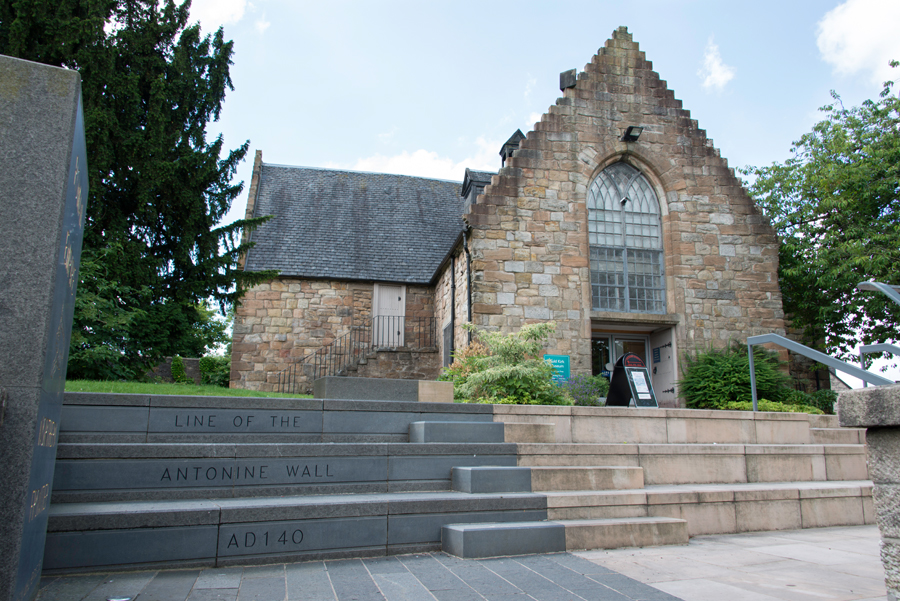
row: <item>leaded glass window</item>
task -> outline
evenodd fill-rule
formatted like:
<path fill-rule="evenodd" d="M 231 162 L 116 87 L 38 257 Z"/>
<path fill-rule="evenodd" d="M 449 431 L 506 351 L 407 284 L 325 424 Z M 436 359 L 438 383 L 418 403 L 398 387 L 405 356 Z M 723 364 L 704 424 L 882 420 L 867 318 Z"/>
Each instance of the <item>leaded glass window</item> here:
<path fill-rule="evenodd" d="M 665 313 L 665 289 L 659 201 L 648 180 L 636 169 L 625 163 L 618 162 L 605 169 L 591 184 L 588 194 L 588 222 L 593 310 L 644 313 Z"/>

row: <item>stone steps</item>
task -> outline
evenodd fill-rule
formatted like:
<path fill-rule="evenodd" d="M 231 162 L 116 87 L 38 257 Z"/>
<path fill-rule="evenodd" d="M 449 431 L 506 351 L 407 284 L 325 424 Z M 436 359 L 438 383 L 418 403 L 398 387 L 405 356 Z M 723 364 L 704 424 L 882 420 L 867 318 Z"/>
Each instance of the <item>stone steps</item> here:
<path fill-rule="evenodd" d="M 402 443 L 208 444 L 102 444 L 69 443 L 59 444 L 51 502 L 117 501 L 186 498 L 231 498 L 253 496 L 337 494 L 344 493 L 379 493 L 409 491 L 437 491 L 450 489 L 451 468 L 461 466 L 516 466 L 515 444 L 505 443 L 460 444 L 456 443 Z"/>
<path fill-rule="evenodd" d="M 444 552 L 463 558 L 477 558 L 596 549 L 654 546 L 676 544 L 687 544 L 689 539 L 685 520 L 669 518 L 630 518 L 626 519 L 606 519 L 500 523 L 454 524 L 442 527 L 442 548 Z"/>
<path fill-rule="evenodd" d="M 809 481 L 867 480 L 868 476 L 865 445 L 813 444 L 758 445 L 744 444 L 650 444 L 595 443 L 543 444 L 517 443 L 518 465 L 529 467 L 552 466 L 626 466 L 643 468 L 645 485 Z"/>
<path fill-rule="evenodd" d="M 633 490 L 548 492 L 548 519 L 559 520 L 649 517 L 673 517 L 687 520 L 689 535 L 724 534 L 755 531 L 784 530 L 817 527 L 874 524 L 874 513 L 871 481 L 795 482 L 740 484 L 653 486 Z"/>
<path fill-rule="evenodd" d="M 371 556 L 441 549 L 443 528 L 462 525 L 460 553 L 525 553 L 531 541 L 562 536 L 562 550 L 687 542 L 687 535 L 872 522 L 871 483 L 867 481 L 864 446 L 852 430 L 837 429 L 833 419 L 707 411 L 493 406 L 408 401 L 226 398 L 84 394 L 66 396 L 48 531 L 45 569 L 56 572 L 167 566 L 260 564 L 318 558 Z M 384 396 L 360 381 L 330 383 Z M 401 382 L 395 388 L 423 400 L 423 391 Z"/>
<path fill-rule="evenodd" d="M 546 497 L 535 494 L 484 495 L 444 492 L 440 493 L 410 493 L 268 497 L 262 498 L 73 503 L 51 504 L 44 567 L 50 573 L 75 571 L 199 565 L 216 566 L 258 564 L 340 557 L 374 556 L 440 550 L 440 529 L 446 523 L 467 522 L 537 521 L 546 519 Z"/>

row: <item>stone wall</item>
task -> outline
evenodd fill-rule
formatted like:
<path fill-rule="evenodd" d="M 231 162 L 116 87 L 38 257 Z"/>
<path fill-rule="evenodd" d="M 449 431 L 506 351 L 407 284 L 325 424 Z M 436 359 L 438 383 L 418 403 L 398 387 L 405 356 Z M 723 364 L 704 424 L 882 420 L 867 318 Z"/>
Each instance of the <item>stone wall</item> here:
<path fill-rule="evenodd" d="M 620 28 L 579 75 L 576 87 L 568 89 L 525 139 L 465 216 L 472 229 L 474 320 L 477 325 L 512 332 L 525 323 L 550 320 L 557 322 L 556 338 L 547 352 L 571 355 L 573 373 L 590 371 L 591 321 L 621 324 L 674 324 L 677 353 L 744 339 L 749 335 L 785 332 L 777 276 L 777 241 L 774 231 L 756 207 L 710 139 L 657 74 L 624 28 Z M 644 173 L 660 199 L 665 260 L 666 315 L 592 312 L 586 199 L 589 185 L 605 167 L 622 160 Z M 643 125 L 644 131 L 637 142 L 621 141 L 627 125 Z"/>
<path fill-rule="evenodd" d="M 426 351 L 384 350 L 378 351 L 357 366 L 356 371 L 350 371 L 347 375 L 351 377 L 382 378 L 417 380 L 435 380 L 440 375 L 441 367 L 441 355 L 438 349 Z"/>
<path fill-rule="evenodd" d="M 455 308 L 454 349 L 463 348 L 468 343 L 469 334 L 462 326 L 469 321 L 468 312 L 468 285 L 466 267 L 466 257 L 461 246 L 454 250 L 455 258 L 455 269 L 453 275 L 455 282 L 455 306 L 451 301 L 451 270 L 452 262 L 448 261 L 444 266 L 434 290 L 436 326 L 438 333 L 438 347 L 440 365 L 447 361 L 443 355 L 445 347 L 445 342 L 443 338 L 444 329 L 451 321 L 451 308 Z"/>
<path fill-rule="evenodd" d="M 160 378 L 162 381 L 170 383 L 174 382 L 171 371 L 172 357 L 166 357 L 163 362 L 152 369 L 151 378 Z M 200 358 L 182 358 L 186 376 L 192 380 L 196 384 L 201 384 L 202 378 L 199 366 Z"/>
<path fill-rule="evenodd" d="M 282 277 L 255 287 L 248 291 L 236 310 L 232 350 L 231 387 L 267 391 L 274 390 L 278 380 L 278 373 L 350 332 L 354 327 L 369 323 L 372 314 L 373 282 L 346 282 Z M 407 339 L 411 342 L 423 340 L 427 343 L 435 334 L 430 331 L 434 308 L 433 288 L 425 286 L 406 286 Z M 312 384 L 301 377 L 303 389 Z"/>

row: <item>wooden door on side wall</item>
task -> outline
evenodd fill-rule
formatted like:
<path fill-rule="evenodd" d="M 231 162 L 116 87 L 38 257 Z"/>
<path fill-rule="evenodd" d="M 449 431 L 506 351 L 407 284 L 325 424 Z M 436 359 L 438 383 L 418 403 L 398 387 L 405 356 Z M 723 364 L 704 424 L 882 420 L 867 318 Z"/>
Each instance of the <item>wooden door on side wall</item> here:
<path fill-rule="evenodd" d="M 405 285 L 375 284 L 373 294 L 373 340 L 376 347 L 404 347 L 405 313 Z"/>

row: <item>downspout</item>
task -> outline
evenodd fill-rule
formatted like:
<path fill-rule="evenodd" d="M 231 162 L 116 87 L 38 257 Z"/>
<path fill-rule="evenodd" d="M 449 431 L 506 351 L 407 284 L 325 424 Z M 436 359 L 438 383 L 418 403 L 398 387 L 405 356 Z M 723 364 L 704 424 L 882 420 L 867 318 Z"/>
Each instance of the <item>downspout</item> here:
<path fill-rule="evenodd" d="M 468 248 L 467 239 L 467 233 L 465 229 L 463 232 L 463 246 L 466 257 L 466 271 L 467 293 L 467 315 L 468 323 L 472 323 L 472 295 L 471 291 L 472 287 L 471 282 L 471 256 Z M 467 339 L 469 344 L 472 342 L 472 333 L 469 329 Z"/>
<path fill-rule="evenodd" d="M 455 277 L 455 256 L 451 256 L 451 285 L 450 283 L 451 291 L 450 326 L 450 349 L 451 363 L 455 347 L 455 294 L 456 290 Z"/>

